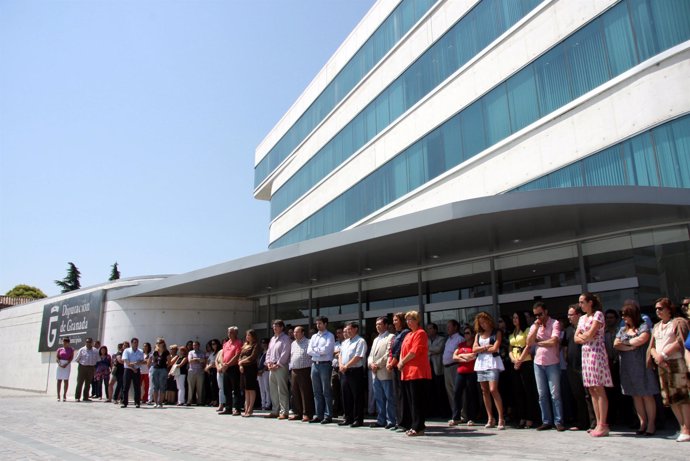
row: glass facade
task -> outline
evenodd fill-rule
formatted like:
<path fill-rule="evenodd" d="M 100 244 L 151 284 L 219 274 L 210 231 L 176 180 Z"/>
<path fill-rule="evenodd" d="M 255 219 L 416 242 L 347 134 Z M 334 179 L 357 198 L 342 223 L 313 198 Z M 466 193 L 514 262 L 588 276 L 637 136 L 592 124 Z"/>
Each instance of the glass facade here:
<path fill-rule="evenodd" d="M 690 38 L 690 2 L 682 0 L 655 1 L 649 0 L 623 0 L 448 120 L 272 243 L 271 248 L 287 245 L 341 230 L 470 158 L 497 142 L 644 60 Z M 689 176 L 680 174 L 690 161 L 687 131 L 678 138 L 674 127 L 664 139 L 657 142 L 664 158 L 676 157 L 658 168 L 665 184 L 678 184 L 671 187 L 686 187 Z M 598 175 L 600 166 L 596 159 L 585 159 L 583 165 L 591 169 L 584 174 L 589 178 L 603 182 L 606 177 Z M 643 158 L 640 164 L 651 163 L 651 159 Z M 649 150 L 637 149 L 637 156 Z M 640 178 L 644 178 L 644 170 L 639 168 Z M 686 126 L 680 123 L 677 130 L 684 130 Z"/>
<path fill-rule="evenodd" d="M 296 200 L 372 139 L 385 128 L 461 67 L 539 4 L 542 0 L 483 0 L 464 16 L 365 108 L 281 187 L 271 197 L 271 219 L 276 217 Z M 495 111 L 501 111 L 501 105 L 498 100 L 490 108 Z"/>
<path fill-rule="evenodd" d="M 522 191 L 570 187 L 605 186 L 622 186 L 627 185 L 682 188 L 690 188 L 690 114 L 668 122 L 565 167 L 518 187 L 515 191 Z"/>
<path fill-rule="evenodd" d="M 255 188 L 307 137 L 307 136 L 388 52 L 434 4 L 437 0 L 403 0 L 357 52 L 294 124 L 271 149 L 255 168 Z"/>

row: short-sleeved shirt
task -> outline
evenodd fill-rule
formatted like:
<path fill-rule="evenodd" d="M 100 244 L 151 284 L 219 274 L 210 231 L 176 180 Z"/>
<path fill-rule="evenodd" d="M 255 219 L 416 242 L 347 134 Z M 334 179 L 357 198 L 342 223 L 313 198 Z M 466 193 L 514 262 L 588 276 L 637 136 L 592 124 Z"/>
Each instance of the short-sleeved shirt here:
<path fill-rule="evenodd" d="M 565 330 L 562 344 L 567 347 L 567 361 L 568 367 L 576 371 L 582 371 L 582 345 L 574 342 L 576 332 L 576 328 L 570 324 Z"/>
<path fill-rule="evenodd" d="M 548 366 L 560 363 L 560 323 L 551 317 L 544 325 L 539 326 L 537 331 L 536 340 L 538 342 L 547 340 L 555 337 L 559 339 L 553 346 L 547 347 L 537 345 L 534 360 L 535 365 Z M 530 328 L 530 335 L 538 326 L 534 323 Z"/>
<path fill-rule="evenodd" d="M 456 371 L 460 374 L 466 374 L 473 373 L 476 359 L 471 361 L 465 362 L 460 362 Z M 458 346 L 456 350 L 458 354 L 468 354 L 473 352 L 473 344 L 467 343 L 464 339 Z"/>
<path fill-rule="evenodd" d="M 411 352 L 415 354 L 414 358 L 406 362 L 401 373 L 401 380 L 431 379 L 431 369 L 428 352 L 428 337 L 423 328 L 420 328 L 407 334 L 402 344 L 400 354 L 401 360 L 407 356 Z"/>
<path fill-rule="evenodd" d="M 194 358 L 199 359 L 206 359 L 206 353 L 201 350 L 197 351 L 193 349 L 188 353 L 189 369 L 190 374 L 199 374 L 204 372 L 205 367 L 205 363 L 195 362 L 190 361 Z"/>
<path fill-rule="evenodd" d="M 64 360 L 71 361 L 73 358 L 74 354 L 74 350 L 70 347 L 64 348 L 65 347 L 60 347 L 57 351 L 57 356 L 58 360 Z"/>
<path fill-rule="evenodd" d="M 519 359 L 524 350 L 527 346 L 527 339 L 529 331 L 528 329 L 521 331 L 517 327 L 509 337 L 509 341 L 511 353 L 514 358 Z M 528 353 L 525 357 L 524 361 L 532 361 L 532 356 Z"/>
<path fill-rule="evenodd" d="M 349 338 L 343 341 L 341 345 L 340 356 L 341 364 L 346 365 L 353 357 L 360 357 L 363 359 L 350 367 L 353 368 L 362 367 L 365 365 L 366 361 L 367 346 L 365 341 L 361 336 L 357 335 L 352 338 Z"/>
<path fill-rule="evenodd" d="M 124 350 L 122 357 L 122 361 L 128 361 L 130 365 L 125 364 L 125 368 L 133 370 L 139 370 L 140 365 L 133 365 L 133 363 L 144 360 L 144 352 L 140 349 L 134 349 L 130 347 Z"/>
<path fill-rule="evenodd" d="M 224 363 L 228 363 L 231 359 L 240 353 L 242 346 L 242 341 L 239 339 L 232 340 L 228 339 L 223 345 L 222 349 L 223 353 L 222 357 Z"/>

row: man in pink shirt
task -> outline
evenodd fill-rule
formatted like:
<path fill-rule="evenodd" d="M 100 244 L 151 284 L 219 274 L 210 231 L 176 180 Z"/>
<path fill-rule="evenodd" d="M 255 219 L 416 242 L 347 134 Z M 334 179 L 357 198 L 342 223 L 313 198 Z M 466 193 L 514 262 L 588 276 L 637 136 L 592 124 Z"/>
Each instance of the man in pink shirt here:
<path fill-rule="evenodd" d="M 539 404 L 541 409 L 542 425 L 537 428 L 538 431 L 549 430 L 555 426 L 558 431 L 564 431 L 563 418 L 563 411 L 560 386 L 560 363 L 559 348 L 561 331 L 559 322 L 549 317 L 545 303 L 541 302 L 534 303 L 533 310 L 535 318 L 534 324 L 530 328 L 527 340 L 527 346 L 537 348 L 534 357 L 534 371 L 539 397 Z"/>
<path fill-rule="evenodd" d="M 222 355 L 222 366 L 220 370 L 223 374 L 223 385 L 226 402 L 225 410 L 218 414 L 231 414 L 236 416 L 240 415 L 243 404 L 240 393 L 240 371 L 238 363 L 239 359 L 239 355 L 242 347 L 242 342 L 238 337 L 238 327 L 232 326 L 228 328 L 228 340 L 223 344 Z M 232 404 L 232 410 L 230 409 Z"/>

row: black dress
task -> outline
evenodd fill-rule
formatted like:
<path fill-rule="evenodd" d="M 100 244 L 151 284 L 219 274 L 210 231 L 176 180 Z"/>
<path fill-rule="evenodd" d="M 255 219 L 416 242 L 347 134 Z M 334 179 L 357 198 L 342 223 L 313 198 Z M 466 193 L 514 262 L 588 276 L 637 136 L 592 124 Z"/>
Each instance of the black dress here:
<path fill-rule="evenodd" d="M 251 345 L 245 344 L 242 349 L 239 356 L 240 361 L 249 358 L 252 362 L 242 365 L 243 369 L 243 373 L 241 375 L 241 388 L 244 390 L 258 391 L 259 389 L 257 377 L 258 365 L 257 360 L 259 348 L 257 344 L 253 344 Z"/>

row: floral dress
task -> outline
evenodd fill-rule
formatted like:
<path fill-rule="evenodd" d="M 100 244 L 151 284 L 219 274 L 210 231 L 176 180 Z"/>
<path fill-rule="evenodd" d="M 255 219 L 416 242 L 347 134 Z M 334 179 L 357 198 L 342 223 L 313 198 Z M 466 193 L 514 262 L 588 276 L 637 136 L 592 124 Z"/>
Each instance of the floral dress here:
<path fill-rule="evenodd" d="M 579 320 L 577 331 L 583 333 L 588 331 L 594 322 L 598 321 L 600 326 L 593 339 L 589 342 L 582 345 L 582 369 L 583 383 L 584 387 L 594 387 L 598 386 L 613 387 L 604 338 L 605 334 L 605 326 L 604 316 L 601 311 L 597 311 L 590 315 L 583 315 Z"/>

